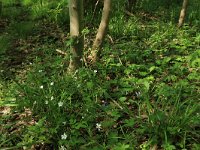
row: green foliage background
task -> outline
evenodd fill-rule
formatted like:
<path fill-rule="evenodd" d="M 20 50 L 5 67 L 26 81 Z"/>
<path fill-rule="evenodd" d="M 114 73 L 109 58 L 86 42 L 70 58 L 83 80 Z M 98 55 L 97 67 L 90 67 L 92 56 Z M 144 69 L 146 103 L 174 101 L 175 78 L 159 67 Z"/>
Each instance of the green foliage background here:
<path fill-rule="evenodd" d="M 2 0 L 3 4 L 0 26 L 0 104 L 2 112 L 10 112 L 1 115 L 1 127 L 0 148 L 20 149 L 21 147 L 40 149 L 44 148 L 51 149 L 111 149 L 122 150 L 137 149 L 148 150 L 154 147 L 167 150 L 180 149 L 199 149 L 199 101 L 200 94 L 199 83 L 200 53 L 200 8 L 199 0 L 191 0 L 189 6 L 185 25 L 180 30 L 176 26 L 182 1 L 144 0 L 138 1 L 133 16 L 128 16 L 124 14 L 125 1 L 114 0 L 113 5 L 113 10 L 108 32 L 108 36 L 105 41 L 101 58 L 95 67 L 83 60 L 85 67 L 79 69 L 72 75 L 66 74 L 69 59 L 69 55 L 62 56 L 55 50 L 60 50 L 69 54 L 69 29 L 68 0 L 25 0 L 21 1 L 11 0 Z M 102 4 L 98 5 L 95 13 L 93 5 L 89 5 L 91 1 L 85 1 L 85 23 L 86 27 L 84 59 L 86 59 L 97 27 L 100 21 Z M 94 12 L 98 17 L 92 17 Z"/>

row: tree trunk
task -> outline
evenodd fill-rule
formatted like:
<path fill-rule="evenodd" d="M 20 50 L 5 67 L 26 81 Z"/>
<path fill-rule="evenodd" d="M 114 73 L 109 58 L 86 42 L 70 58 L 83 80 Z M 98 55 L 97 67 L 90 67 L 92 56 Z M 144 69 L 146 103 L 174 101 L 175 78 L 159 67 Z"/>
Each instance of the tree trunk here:
<path fill-rule="evenodd" d="M 70 62 L 69 66 L 68 71 L 72 72 L 76 70 L 77 68 L 81 67 L 82 63 L 82 57 L 83 53 L 84 41 L 83 37 L 81 34 L 83 27 L 83 0 L 69 0 L 69 8 L 70 22 L 70 26 L 71 46 L 71 54 Z"/>
<path fill-rule="evenodd" d="M 100 23 L 98 31 L 96 35 L 96 37 L 93 44 L 91 53 L 92 59 L 92 63 L 94 64 L 98 60 L 100 53 L 100 49 L 102 45 L 104 38 L 105 37 L 109 22 L 110 15 L 111 9 L 111 1 L 113 0 L 104 0 L 104 5 L 102 13 L 101 23 Z"/>
<path fill-rule="evenodd" d="M 180 14 L 178 25 L 178 27 L 181 27 L 183 24 L 185 19 L 187 7 L 188 5 L 188 0 L 183 0 L 182 8 Z"/>
<path fill-rule="evenodd" d="M 0 0 L 0 16 L 1 18 L 2 10 L 2 1 Z"/>

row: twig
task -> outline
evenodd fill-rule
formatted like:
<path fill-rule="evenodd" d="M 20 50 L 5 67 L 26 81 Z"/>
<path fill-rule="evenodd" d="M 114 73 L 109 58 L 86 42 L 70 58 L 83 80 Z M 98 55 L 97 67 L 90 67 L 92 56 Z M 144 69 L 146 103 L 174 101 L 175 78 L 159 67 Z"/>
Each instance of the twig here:
<path fill-rule="evenodd" d="M 132 17 L 134 16 L 134 14 L 126 10 L 124 11 L 125 13 L 126 14 Z"/>
<path fill-rule="evenodd" d="M 113 103 L 117 106 L 122 110 L 123 108 L 121 105 L 114 100 L 112 98 Z"/>
<path fill-rule="evenodd" d="M 66 56 L 67 54 L 67 53 L 61 50 L 57 49 L 56 48 L 56 52 L 58 52 L 58 53 Z"/>
<path fill-rule="evenodd" d="M 95 5 L 95 6 L 92 17 L 91 22 L 92 24 L 92 20 L 93 21 L 96 10 L 98 4 L 100 0 L 98 0 Z"/>
<path fill-rule="evenodd" d="M 109 35 L 107 35 L 108 39 L 110 40 L 111 44 L 114 44 L 114 42 L 111 36 Z"/>

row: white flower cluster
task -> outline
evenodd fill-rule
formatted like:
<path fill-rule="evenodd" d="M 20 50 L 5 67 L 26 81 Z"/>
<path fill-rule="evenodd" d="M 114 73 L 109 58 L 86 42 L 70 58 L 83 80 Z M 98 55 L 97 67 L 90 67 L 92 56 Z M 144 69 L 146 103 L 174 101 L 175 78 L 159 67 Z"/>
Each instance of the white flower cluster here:
<path fill-rule="evenodd" d="M 68 136 L 67 135 L 65 132 L 62 136 L 61 134 L 61 139 L 66 140 Z"/>
<path fill-rule="evenodd" d="M 102 127 L 100 123 L 96 123 L 96 127 L 98 130 L 99 132 L 102 128 Z"/>

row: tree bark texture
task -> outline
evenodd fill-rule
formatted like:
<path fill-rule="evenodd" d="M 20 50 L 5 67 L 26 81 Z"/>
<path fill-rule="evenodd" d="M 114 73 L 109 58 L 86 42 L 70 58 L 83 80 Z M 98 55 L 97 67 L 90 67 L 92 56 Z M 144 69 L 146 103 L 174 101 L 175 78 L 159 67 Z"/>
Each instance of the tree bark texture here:
<path fill-rule="evenodd" d="M 96 37 L 93 44 L 91 53 L 92 59 L 92 63 L 94 64 L 99 59 L 100 51 L 103 41 L 105 37 L 106 33 L 109 23 L 111 8 L 111 4 L 112 0 L 104 0 L 104 6 L 103 8 L 101 21 L 99 26 L 98 31 L 96 35 Z"/>
<path fill-rule="evenodd" d="M 183 0 L 182 8 L 180 14 L 178 25 L 178 27 L 181 27 L 183 24 L 185 19 L 187 7 L 188 7 L 188 0 Z"/>
<path fill-rule="evenodd" d="M 70 27 L 71 45 L 71 54 L 70 62 L 68 70 L 71 72 L 75 71 L 77 68 L 81 67 L 82 63 L 82 59 L 84 44 L 84 40 L 82 35 L 81 34 L 83 27 L 83 0 L 69 0 L 69 7 L 70 23 Z"/>

